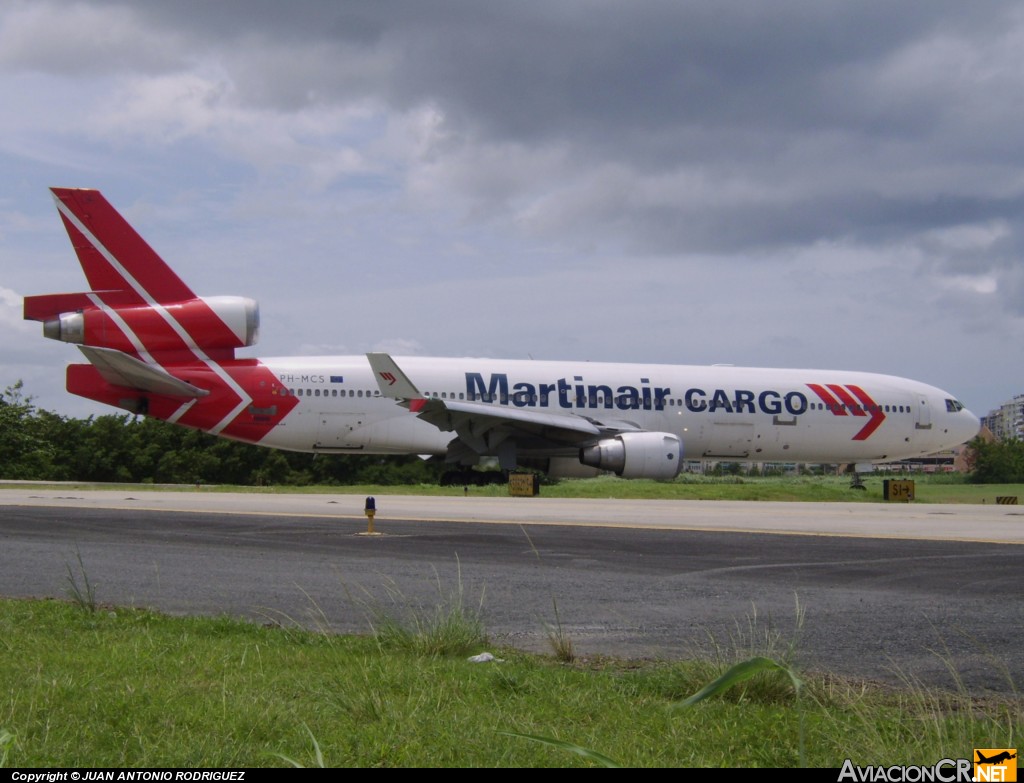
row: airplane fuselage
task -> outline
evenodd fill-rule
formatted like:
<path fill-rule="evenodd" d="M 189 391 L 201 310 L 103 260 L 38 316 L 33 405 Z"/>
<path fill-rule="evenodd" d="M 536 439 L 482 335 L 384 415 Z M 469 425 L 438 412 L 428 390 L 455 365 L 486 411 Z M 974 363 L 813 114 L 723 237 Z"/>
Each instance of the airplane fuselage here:
<path fill-rule="evenodd" d="M 965 441 L 977 433 L 977 420 L 948 394 L 935 387 L 893 376 L 855 372 L 754 368 L 408 357 L 395 359 L 414 378 L 426 397 L 477 402 L 517 409 L 620 422 L 639 430 L 667 432 L 678 436 L 684 444 L 686 458 L 814 462 L 879 462 L 922 456 Z M 444 454 L 454 434 L 440 431 L 382 395 L 364 355 L 336 357 L 275 358 L 260 360 L 297 405 L 259 441 L 264 445 L 303 451 Z"/>

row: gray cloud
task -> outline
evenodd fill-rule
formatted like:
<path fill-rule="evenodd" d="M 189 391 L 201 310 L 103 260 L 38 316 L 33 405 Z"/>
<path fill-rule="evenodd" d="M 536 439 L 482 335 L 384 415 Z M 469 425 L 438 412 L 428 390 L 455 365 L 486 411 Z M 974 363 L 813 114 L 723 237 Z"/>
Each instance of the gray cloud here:
<path fill-rule="evenodd" d="M 910 328 L 892 308 L 911 307 L 914 320 L 961 333 L 1020 335 L 1023 297 L 1024 95 L 1024 12 L 1014 3 L 973 4 L 950 0 L 835 2 L 784 0 L 777 2 L 526 0 L 514 3 L 388 1 L 114 3 L 43 0 L 8 4 L 0 13 L 0 88 L 15 94 L 19 118 L 1 119 L 9 160 L 33 159 L 59 172 L 71 169 L 129 182 L 135 210 L 185 255 L 205 251 L 225 262 L 203 272 L 225 286 L 249 263 L 269 268 L 298 244 L 295 263 L 315 266 L 319 289 L 384 291 L 392 279 L 436 280 L 437 294 L 456 289 L 466 300 L 449 304 L 485 322 L 497 294 L 489 281 L 511 265 L 562 290 L 577 280 L 565 320 L 582 324 L 608 292 L 591 270 L 619 263 L 614 289 L 639 299 L 627 308 L 637 320 L 649 309 L 666 312 L 687 295 L 702 302 L 721 289 L 757 317 L 742 320 L 743 333 L 766 332 L 747 359 L 815 354 L 798 313 L 829 314 L 847 324 L 893 320 Z M 724 273 L 753 276 L 797 316 L 758 309 L 758 291 L 715 282 Z M 445 332 L 472 352 L 505 345 L 500 328 Z M 385 333 L 434 351 L 413 320 Z M 896 294 L 865 281 L 848 300 L 865 271 L 901 283 Z M 599 342 L 625 355 L 637 338 L 629 333 Z M 267 295 L 299 301 L 288 285 L 267 282 Z M 345 258 L 372 258 L 372 270 L 338 265 L 339 248 Z M 667 336 L 651 350 L 667 358 L 678 344 Z M 336 343 L 373 346 L 369 335 Z M 403 307 L 414 308 L 416 293 L 402 292 Z M 705 311 L 705 320 L 734 308 L 727 305 Z M 551 315 L 544 328 L 557 332 L 561 319 Z M 678 360 L 706 351 L 693 345 Z"/>

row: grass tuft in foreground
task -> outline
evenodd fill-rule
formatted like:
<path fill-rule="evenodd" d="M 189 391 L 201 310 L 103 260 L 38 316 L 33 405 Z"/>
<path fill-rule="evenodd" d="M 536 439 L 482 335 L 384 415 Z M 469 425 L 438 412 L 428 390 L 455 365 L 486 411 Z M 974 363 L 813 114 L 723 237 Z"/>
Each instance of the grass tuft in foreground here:
<path fill-rule="evenodd" d="M 389 589 L 390 607 L 371 603 L 368 608 L 372 633 L 382 651 L 398 651 L 419 656 L 457 656 L 479 651 L 488 641 L 483 619 L 483 593 L 475 606 L 467 604 L 460 567 L 457 576 L 455 589 L 446 590 L 435 570 L 437 597 L 434 605 L 424 605 L 422 601 L 409 599 L 396 587 Z"/>
<path fill-rule="evenodd" d="M 72 569 L 71 563 L 65 563 L 67 574 L 66 579 L 68 586 L 66 590 L 69 598 L 73 603 L 85 612 L 91 613 L 97 611 L 96 587 L 90 580 L 80 552 L 75 551 L 78 565 L 77 571 Z"/>

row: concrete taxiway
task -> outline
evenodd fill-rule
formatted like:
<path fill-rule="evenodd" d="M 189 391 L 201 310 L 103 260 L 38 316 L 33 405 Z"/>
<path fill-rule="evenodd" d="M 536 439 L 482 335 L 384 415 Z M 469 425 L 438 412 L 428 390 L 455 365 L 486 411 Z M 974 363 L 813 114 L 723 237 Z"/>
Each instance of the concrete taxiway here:
<path fill-rule="evenodd" d="M 607 526 L 660 529 L 779 533 L 1024 544 L 1024 506 L 930 504 L 805 503 L 730 501 L 571 499 L 382 495 L 376 497 L 378 519 L 431 520 L 484 523 Z M 31 488 L 0 488 L 0 505 L 23 505 L 34 506 L 317 516 L 327 518 L 362 518 L 364 496 L 340 494 L 303 494 L 196 492 L 137 490 L 70 490 Z"/>

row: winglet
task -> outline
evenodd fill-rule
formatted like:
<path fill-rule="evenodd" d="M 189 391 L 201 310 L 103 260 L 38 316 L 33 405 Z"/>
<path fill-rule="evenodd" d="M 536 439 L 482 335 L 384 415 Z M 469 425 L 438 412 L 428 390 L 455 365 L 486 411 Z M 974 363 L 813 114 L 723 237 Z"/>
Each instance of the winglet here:
<path fill-rule="evenodd" d="M 391 356 L 386 353 L 367 353 L 366 355 L 379 386 L 382 396 L 398 400 L 408 400 L 415 401 L 424 399 L 422 394 L 400 368 Z"/>

